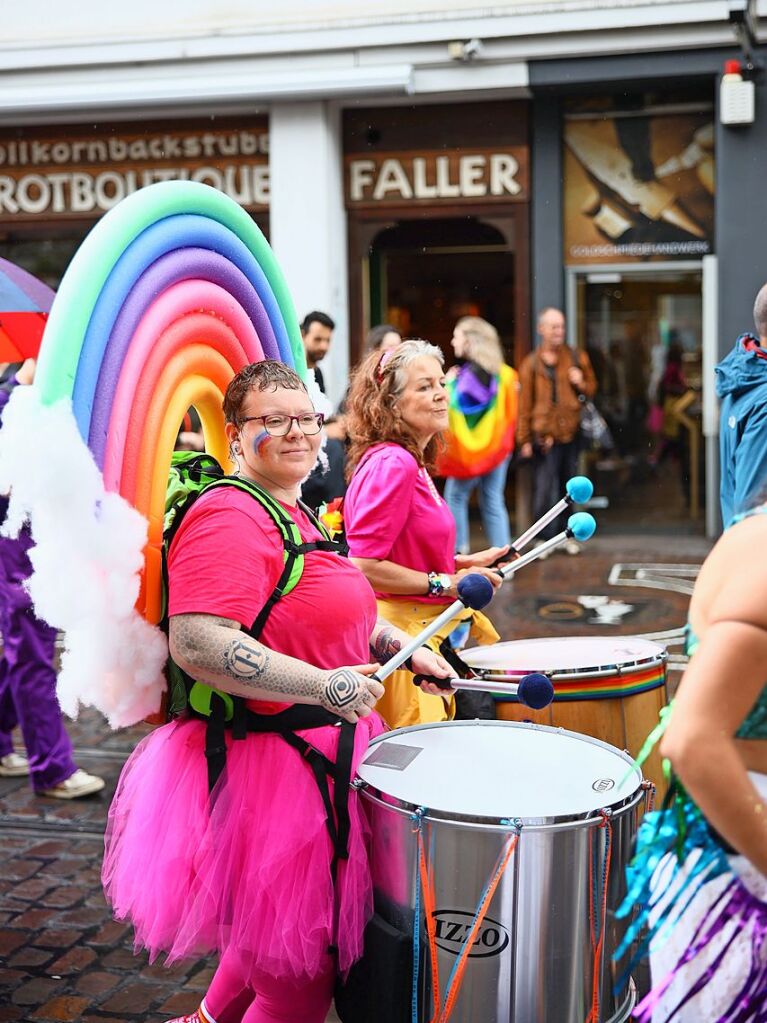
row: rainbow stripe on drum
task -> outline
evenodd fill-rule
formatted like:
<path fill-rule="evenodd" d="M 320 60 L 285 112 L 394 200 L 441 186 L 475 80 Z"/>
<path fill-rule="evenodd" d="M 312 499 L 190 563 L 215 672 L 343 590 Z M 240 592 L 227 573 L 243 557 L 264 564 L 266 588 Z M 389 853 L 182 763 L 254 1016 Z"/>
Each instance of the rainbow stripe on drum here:
<path fill-rule="evenodd" d="M 77 251 L 61 283 L 42 340 L 35 385 L 45 406 L 70 397 L 79 430 L 103 475 L 106 490 L 119 493 L 149 520 L 144 581 L 138 609 L 151 622 L 159 621 L 162 526 L 168 472 L 179 426 L 188 407 L 195 406 L 201 418 L 207 451 L 228 467 L 229 460 L 222 408 L 223 393 L 234 374 L 245 365 L 270 357 L 286 363 L 305 378 L 306 366 L 297 317 L 283 274 L 265 238 L 247 213 L 224 194 L 201 183 L 172 181 L 143 188 L 117 205 L 97 223 Z"/>
<path fill-rule="evenodd" d="M 665 664 L 661 663 L 639 671 L 587 680 L 582 678 L 568 682 L 551 678 L 554 689 L 554 702 L 571 702 L 587 700 L 601 700 L 613 698 L 621 698 L 646 692 L 665 685 L 666 675 Z M 518 703 L 518 697 L 504 694 L 492 694 L 496 702 L 505 702 Z"/>

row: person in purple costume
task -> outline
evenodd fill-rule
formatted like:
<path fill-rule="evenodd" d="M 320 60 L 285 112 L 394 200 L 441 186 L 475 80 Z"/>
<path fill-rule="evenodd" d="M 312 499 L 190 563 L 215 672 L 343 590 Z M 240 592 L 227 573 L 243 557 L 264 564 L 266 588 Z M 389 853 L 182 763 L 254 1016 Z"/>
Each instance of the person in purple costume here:
<path fill-rule="evenodd" d="M 29 775 L 36 795 L 67 799 L 77 798 L 100 791 L 104 786 L 104 780 L 79 769 L 74 761 L 71 741 L 64 727 L 56 693 L 56 674 L 53 666 L 56 630 L 36 617 L 24 584 L 32 570 L 27 552 L 34 544 L 26 526 L 15 540 L 0 536 L 0 627 L 4 653 L 0 661 L 0 776 L 11 777 Z M 36 362 L 29 358 L 21 366 L 0 364 L 0 418 L 14 386 L 32 384 Z M 12 731 L 19 725 L 27 752 L 23 754 L 13 750 Z M 0 522 L 6 518 L 7 497 L 0 497 Z"/>

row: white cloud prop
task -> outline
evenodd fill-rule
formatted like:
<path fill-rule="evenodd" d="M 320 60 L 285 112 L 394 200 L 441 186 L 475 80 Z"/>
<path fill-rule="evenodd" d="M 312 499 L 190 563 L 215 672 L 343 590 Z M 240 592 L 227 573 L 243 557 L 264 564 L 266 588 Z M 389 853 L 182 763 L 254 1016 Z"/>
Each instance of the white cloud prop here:
<path fill-rule="evenodd" d="M 29 520 L 35 545 L 29 554 L 34 570 L 27 586 L 38 615 L 64 634 L 64 650 L 58 682 L 58 695 L 63 711 L 76 718 L 80 704 L 98 708 L 115 728 L 133 724 L 159 709 L 164 683 L 162 671 L 167 655 L 167 642 L 162 631 L 146 622 L 135 610 L 148 522 L 119 495 L 106 492 L 100 471 L 80 435 L 68 399 L 43 407 L 35 387 L 20 386 L 14 390 L 4 411 L 0 442 L 0 492 L 11 491 L 8 517 L 1 532 L 12 537 Z"/>

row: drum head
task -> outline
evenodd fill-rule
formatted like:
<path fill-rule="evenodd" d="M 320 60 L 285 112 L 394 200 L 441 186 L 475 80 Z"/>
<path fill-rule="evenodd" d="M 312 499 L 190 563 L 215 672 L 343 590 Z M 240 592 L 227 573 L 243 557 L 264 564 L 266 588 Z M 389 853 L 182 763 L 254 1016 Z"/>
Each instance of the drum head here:
<path fill-rule="evenodd" d="M 384 734 L 372 742 L 357 774 L 385 800 L 409 809 L 425 807 L 430 814 L 495 823 L 516 817 L 527 823 L 553 823 L 592 816 L 600 808 L 621 804 L 636 792 L 643 777 L 628 755 L 597 739 L 556 728 L 528 724 L 491 721 L 461 721 L 411 727 Z"/>
<path fill-rule="evenodd" d="M 596 638 L 588 637 L 571 637 L 567 638 L 547 638 L 505 642 L 461 651 L 461 658 L 471 667 L 480 671 L 501 670 L 522 674 L 535 671 L 552 674 L 570 671 L 592 671 L 658 660 L 664 656 L 664 648 L 648 640 L 635 637 Z"/>

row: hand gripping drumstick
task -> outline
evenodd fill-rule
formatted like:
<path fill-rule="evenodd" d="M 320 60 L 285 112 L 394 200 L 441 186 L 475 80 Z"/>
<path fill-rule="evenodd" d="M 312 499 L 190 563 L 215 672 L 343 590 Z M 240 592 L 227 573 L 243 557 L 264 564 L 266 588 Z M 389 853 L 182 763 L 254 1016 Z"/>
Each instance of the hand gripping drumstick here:
<path fill-rule="evenodd" d="M 594 533 L 596 529 L 596 521 L 589 513 L 579 512 L 569 517 L 566 529 L 505 566 L 496 570 L 504 579 L 512 576 L 520 569 L 553 550 L 569 539 L 574 539 L 580 542 L 586 542 Z"/>
<path fill-rule="evenodd" d="M 493 597 L 494 590 L 491 581 L 484 576 L 477 573 L 465 575 L 457 584 L 458 598 L 451 604 L 432 622 L 420 633 L 394 655 L 371 677 L 381 682 L 398 668 L 445 624 L 461 611 L 466 609 L 479 610 L 487 605 Z"/>
<path fill-rule="evenodd" d="M 422 681 L 432 682 L 445 689 L 480 691 L 489 692 L 500 695 L 516 696 L 521 704 L 533 709 L 543 709 L 554 700 L 554 688 L 549 678 L 542 673 L 534 672 L 522 677 L 518 683 L 489 682 L 480 678 L 440 678 L 418 674 L 414 678 L 414 684 L 420 685 Z"/>
<path fill-rule="evenodd" d="M 571 477 L 566 486 L 566 496 L 557 503 L 513 542 L 510 548 L 509 554 L 502 557 L 513 557 L 514 553 L 519 553 L 546 525 L 573 504 L 582 504 L 590 500 L 593 494 L 593 485 L 588 478 L 581 476 Z"/>

